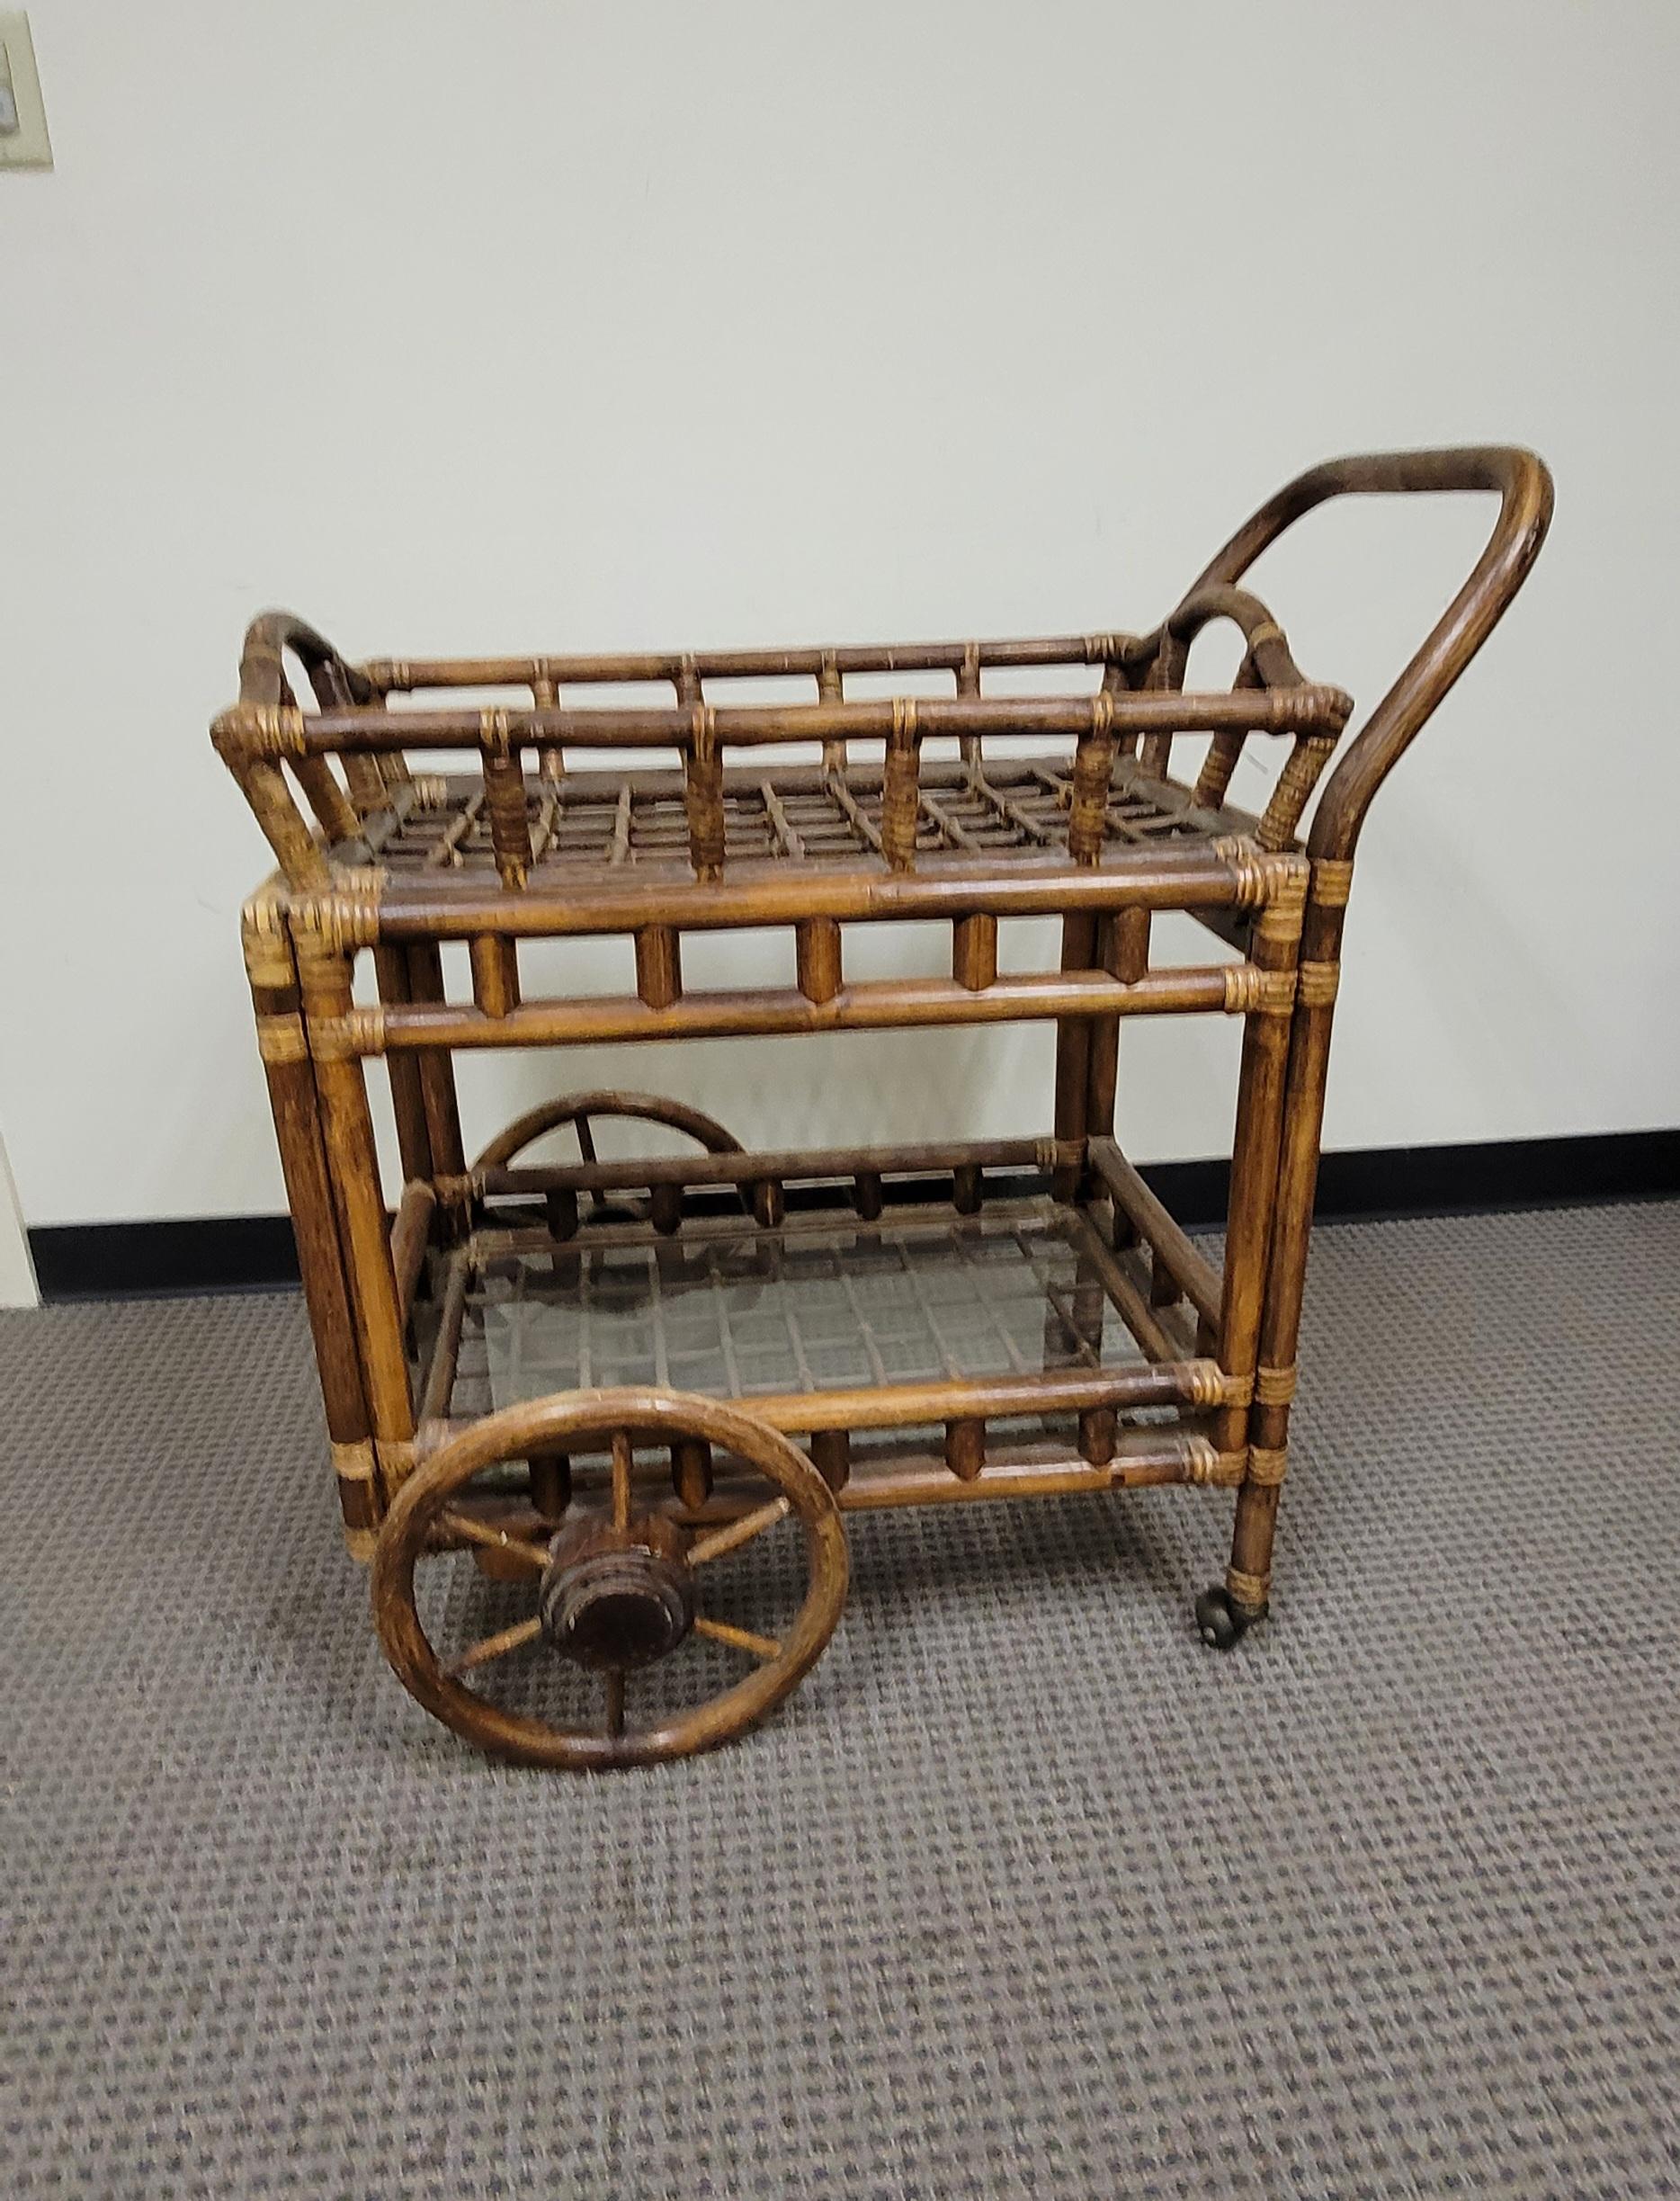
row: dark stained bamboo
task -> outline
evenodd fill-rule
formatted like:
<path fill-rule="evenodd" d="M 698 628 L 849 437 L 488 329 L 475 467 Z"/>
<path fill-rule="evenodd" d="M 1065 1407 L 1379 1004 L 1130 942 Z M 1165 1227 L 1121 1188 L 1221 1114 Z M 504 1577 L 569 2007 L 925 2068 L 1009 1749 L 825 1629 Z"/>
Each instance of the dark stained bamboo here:
<path fill-rule="evenodd" d="M 768 989 L 686 994 L 665 1011 L 652 1010 L 637 997 L 591 997 L 523 1003 L 499 1019 L 473 1008 L 421 1006 L 347 1014 L 334 1033 L 335 1042 L 357 1054 L 399 1049 L 466 1049 L 510 1043 L 545 1046 L 855 1029 L 880 1029 L 1129 1015 L 1230 1013 L 1242 1010 L 1254 976 L 1251 965 L 1155 971 L 1129 985 L 1091 970 L 1008 974 L 979 993 L 941 978 L 872 981 L 853 986 L 827 1003 L 814 1003 L 797 991 Z M 1084 1087 L 1070 1081 L 1068 1090 L 1082 1102 Z M 1070 1104 L 1067 1122 L 1081 1119 Z"/>
<path fill-rule="evenodd" d="M 420 1064 L 413 1056 L 389 1056 L 387 1069 L 405 1182 L 431 1178 L 434 1168 Z M 389 1004 L 405 1004 L 410 999 L 408 955 L 401 947 L 381 943 L 373 951 L 380 1000 Z"/>
<path fill-rule="evenodd" d="M 373 1559 L 375 1620 L 391 1663 L 418 1699 L 468 1737 L 527 1762 L 578 1767 L 650 1762 L 721 1741 L 771 1709 L 822 1651 L 845 1592 L 841 1510 L 1193 1482 L 1237 1490 L 1230 1567 L 1196 1609 L 1202 1635 L 1227 1645 L 1266 1609 L 1290 1419 L 1333 1011 L 1355 842 L 1377 789 L 1504 612 L 1536 555 L 1550 514 L 1550 479 L 1530 452 L 1486 448 L 1343 459 L 1299 477 L 1246 523 L 1153 633 L 821 649 L 348 663 L 302 622 L 266 613 L 247 631 L 238 698 L 212 732 L 281 863 L 285 881 L 247 912 L 247 961 L 352 1550 Z M 1076 1275 L 1040 1274 L 1049 1316 L 1041 1370 L 999 1329 L 1002 1373 L 894 1383 L 867 1322 L 873 1384 L 825 1388 L 791 1323 L 802 1388 L 737 1404 L 655 1389 L 567 1391 L 466 1423 L 450 1420 L 471 1293 L 504 1260 L 551 1262 L 550 1293 L 583 1279 L 586 1246 L 644 1260 L 656 1308 L 744 1253 L 759 1278 L 820 1245 L 855 1294 L 925 1218 L 981 1279 L 987 1242 L 1050 1228 L 1073 1253 Z M 454 1050 L 1031 1021 L 1058 1024 L 1054 1129 L 1050 1139 L 746 1153 L 712 1118 L 645 1094 L 579 1093 L 527 1113 L 466 1168 L 454 1087 Z M 1249 564 L 1301 514 L 1342 494 L 1494 491 L 1500 512 L 1471 576 L 1367 721 L 1338 751 L 1350 700 L 1305 677 L 1269 609 L 1241 585 Z M 1218 1275 L 1113 1143 L 1121 1016 L 1207 1012 L 1245 1017 L 1223 1272 Z M 675 1715 L 651 1710 L 608 1642 L 594 1728 L 573 1732 L 505 1712 L 461 1686 L 482 1665 L 588 1619 L 575 1593 L 602 1560 L 621 1611 L 672 1616 L 747 1662 L 745 1677 Z M 464 1543 L 491 1569 L 540 1578 L 555 1607 L 439 1659 L 420 1628 L 412 1573 L 421 1555 Z M 791 1514 L 804 1536 L 807 1594 L 792 1625 L 772 1635 L 684 1605 L 684 1574 Z M 521 1000 L 518 940 L 621 935 L 635 941 L 635 995 Z M 751 926 L 792 930 L 797 987 L 684 989 L 681 934 Z M 846 983 L 842 926 L 909 918 L 952 924 L 950 975 Z M 1152 970 L 1152 914 L 1183 909 L 1238 951 L 1234 964 Z M 406 1185 L 388 1226 L 362 1061 L 386 1056 Z M 681 1130 L 699 1155 L 602 1163 L 592 1126 L 611 1114 Z M 1063 923 L 1058 970 L 998 973 L 998 921 L 1053 914 Z M 1195 638 L 1216 620 L 1239 630 L 1245 655 L 1229 693 L 1188 686 Z M 1094 695 L 987 693 L 984 667 L 1098 667 Z M 433 1250 L 441 1295 L 416 1428 L 404 1337 Z M 1258 816 L 1228 800 L 1245 745 L 1268 736 L 1291 744 Z M 532 707 L 387 709 L 393 692 L 523 685 Z M 848 697 L 850 674 L 943 673 L 947 694 Z M 576 691 L 646 679 L 668 685 L 671 707 L 578 708 Z M 716 684 L 774 673 L 810 683 L 807 701 L 741 704 Z M 1004 1198 L 987 1169 L 1050 1169 L 1058 1204 Z M 411 771 L 407 756 L 477 746 L 480 783 Z M 857 1222 L 787 1201 L 789 1185 L 848 1185 Z M 445 1003 L 440 947 L 469 943 L 472 1004 Z M 578 1164 L 517 1164 L 532 1141 L 569 1123 Z M 524 1459 L 530 1481 L 514 1493 L 467 1488 L 485 1466 Z M 1212 737 L 1193 789 L 1171 775 L 1176 738 Z M 884 1222 L 886 1177 L 946 1179 L 943 1205 L 918 1182 Z M 705 1187 L 736 1186 L 767 1240 L 755 1239 Z M 354 1004 L 353 959 L 371 949 L 380 1002 Z M 1145 1363 L 1106 1366 L 1113 1317 L 1131 1333 Z M 763 745 L 808 742 L 822 763 L 771 764 Z M 666 754 L 651 770 L 613 760 L 644 747 Z M 675 1497 L 648 1488 L 663 1455 Z"/>
<path fill-rule="evenodd" d="M 795 935 L 797 979 L 800 990 L 809 1000 L 819 1003 L 830 1001 L 840 992 L 843 982 L 841 937 L 838 924 L 831 918 L 814 917 L 797 924 Z"/>
<path fill-rule="evenodd" d="M 1093 1141 L 1088 1154 L 1093 1170 L 1114 1200 L 1117 1212 L 1124 1214 L 1167 1268 L 1180 1292 L 1207 1321 L 1218 1322 L 1221 1293 L 1220 1276 L 1110 1137 Z"/>

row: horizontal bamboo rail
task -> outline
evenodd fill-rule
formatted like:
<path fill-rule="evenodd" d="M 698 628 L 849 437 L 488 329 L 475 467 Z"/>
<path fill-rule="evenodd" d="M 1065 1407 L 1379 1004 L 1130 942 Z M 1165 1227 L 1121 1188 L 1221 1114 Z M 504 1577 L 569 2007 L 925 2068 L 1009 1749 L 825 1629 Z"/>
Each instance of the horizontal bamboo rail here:
<path fill-rule="evenodd" d="M 310 1024 L 311 1045 L 324 1057 L 367 1056 L 416 1049 L 550 1046 L 706 1037 L 746 1037 L 1133 1015 L 1243 1013 L 1268 1002 L 1283 1011 L 1293 998 L 1292 973 L 1284 989 L 1253 964 L 1149 972 L 1135 981 L 1118 980 L 1101 971 L 1077 971 L 1003 976 L 978 992 L 952 979 L 930 978 L 862 982 L 819 1003 L 793 989 L 744 989 L 692 993 L 657 1010 L 634 996 L 527 1001 L 496 1017 L 475 1008 L 428 1004 L 365 1006 Z"/>
<path fill-rule="evenodd" d="M 650 1189 L 655 1185 L 746 1185 L 768 1177 L 784 1181 L 814 1181 L 870 1174 L 880 1176 L 946 1174 L 963 1167 L 1028 1169 L 1052 1166 L 1053 1140 L 1016 1139 L 745 1152 L 741 1150 L 553 1165 L 477 1165 L 470 1175 L 471 1189 L 495 1196 L 562 1190 L 580 1191 Z"/>
<path fill-rule="evenodd" d="M 914 738 L 1064 737 L 1108 731 L 1151 735 L 1203 732 L 1336 733 L 1352 711 L 1351 698 L 1335 687 L 1316 684 L 1285 690 L 1248 689 L 1205 693 L 1170 690 L 1087 697 L 899 698 L 784 706 L 644 706 L 582 711 L 557 706 L 494 711 L 496 742 L 512 750 L 545 745 L 604 750 L 666 746 L 689 748 L 699 733 L 736 747 L 890 739 L 908 729 Z M 228 755 L 297 758 L 477 746 L 486 738 L 486 712 L 479 710 L 300 710 L 240 704 L 221 715 L 212 731 Z"/>
<path fill-rule="evenodd" d="M 1191 1359 L 1104 1370 L 1055 1369 L 1026 1374 L 746 1396 L 734 1402 L 784 1436 L 809 1436 L 825 1431 L 861 1432 L 911 1428 L 952 1421 L 1172 1407 L 1202 1413 L 1228 1401 L 1228 1382 L 1214 1360 Z M 428 1381 L 420 1452 L 424 1453 L 465 1425 L 444 1418 L 448 1389 L 435 1355 Z"/>
<path fill-rule="evenodd" d="M 609 653 L 369 660 L 356 669 L 373 690 L 381 691 L 456 686 L 597 684 L 666 682 L 676 684 L 733 677 L 839 676 L 853 674 L 950 671 L 961 677 L 968 669 L 1146 663 L 1155 650 L 1154 638 L 1121 633 L 1075 636 L 855 645 L 715 649 L 686 653 Z"/>
<path fill-rule="evenodd" d="M 901 921 L 988 914 L 999 919 L 1134 908 L 1149 909 L 1253 908 L 1304 890 L 1306 861 L 1295 854 L 1264 856 L 1249 847 L 1203 842 L 1130 854 L 1123 869 L 1071 867 L 1063 854 L 1002 857 L 993 868 L 900 874 L 766 866 L 755 876 L 737 878 L 735 869 L 703 887 L 689 880 L 660 881 L 657 912 L 646 885 L 585 881 L 562 888 L 532 883 L 521 895 L 503 894 L 484 881 L 440 875 L 420 882 L 395 874 L 356 908 L 366 916 L 366 941 L 468 939 L 485 931 L 532 937 L 582 936 L 635 931 L 651 919 L 682 931 L 786 925 L 819 917 L 843 922 Z"/>
<path fill-rule="evenodd" d="M 1222 1288 L 1218 1272 L 1199 1250 L 1113 1140 L 1100 1135 L 1090 1141 L 1087 1151 L 1090 1167 L 1113 1196 L 1116 1205 L 1147 1243 L 1186 1299 L 1206 1322 L 1216 1326 L 1220 1320 Z"/>

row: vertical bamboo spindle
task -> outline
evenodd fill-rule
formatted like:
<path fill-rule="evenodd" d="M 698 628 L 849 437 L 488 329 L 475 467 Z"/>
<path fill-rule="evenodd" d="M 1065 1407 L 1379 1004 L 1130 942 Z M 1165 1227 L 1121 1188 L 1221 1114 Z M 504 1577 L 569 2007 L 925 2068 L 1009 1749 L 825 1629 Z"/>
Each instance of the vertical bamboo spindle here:
<path fill-rule="evenodd" d="M 971 991 L 983 990 L 996 980 L 997 971 L 997 919 L 988 912 L 975 912 L 953 921 L 952 974 L 958 983 Z"/>
<path fill-rule="evenodd" d="M 1218 809 L 1224 801 L 1233 771 L 1241 756 L 1247 737 L 1240 731 L 1223 731 L 1214 734 L 1195 783 L 1193 798 L 1198 806 Z M 1234 690 L 1254 690 L 1263 684 L 1251 653 L 1246 652 L 1233 684 Z"/>
<path fill-rule="evenodd" d="M 387 1068 L 405 1182 L 431 1179 L 434 1170 L 418 1060 L 412 1052 L 393 1050 L 387 1057 Z M 373 950 L 380 1001 L 395 1006 L 407 1005 L 410 999 L 408 964 L 406 952 L 398 945 L 381 944 Z"/>
<path fill-rule="evenodd" d="M 511 937 L 498 935 L 474 935 L 469 944 L 475 1004 L 487 1016 L 500 1020 L 520 1003 L 515 941 Z"/>
<path fill-rule="evenodd" d="M 416 1051 L 434 1174 L 440 1177 L 463 1177 L 466 1168 L 452 1058 L 445 1049 L 429 1049 Z M 445 998 L 441 953 L 435 942 L 413 943 L 407 951 L 410 998 L 417 1004 L 441 1005 Z"/>
<path fill-rule="evenodd" d="M 1135 983 L 1148 973 L 1151 914 L 1147 908 L 1130 908 L 1107 914 L 1097 925 L 1096 951 L 1099 965 L 1108 975 L 1126 983 Z M 1092 1018 L 1087 1087 L 1086 1137 L 1113 1136 L 1115 1118 L 1120 1022 L 1118 1015 Z"/>
<path fill-rule="evenodd" d="M 979 649 L 978 643 L 970 642 L 965 647 L 957 678 L 957 693 L 960 700 L 979 700 L 981 694 Z M 959 737 L 960 757 L 964 765 L 971 770 L 978 768 L 981 761 L 981 744 L 979 735 L 965 734 Z"/>
<path fill-rule="evenodd" d="M 1084 1017 L 1058 1018 L 1055 1091 L 1055 1136 L 1058 1147 L 1077 1149 L 1077 1155 L 1058 1161 L 1052 1176 L 1052 1195 L 1059 1203 L 1069 1203 L 1076 1198 L 1084 1164 L 1092 1019 Z M 1090 969 L 1095 954 L 1095 918 L 1093 913 L 1075 912 L 1063 918 L 1060 967 L 1064 971 Z"/>
<path fill-rule="evenodd" d="M 838 1491 L 845 1486 L 850 1475 L 850 1436 L 846 1430 L 838 1429 L 812 1432 L 810 1439 L 810 1455 L 812 1462 L 832 1491 Z"/>
<path fill-rule="evenodd" d="M 680 936 L 675 928 L 662 924 L 641 926 L 635 934 L 635 958 L 638 995 L 651 1009 L 665 1009 L 674 1005 L 682 993 Z"/>
<path fill-rule="evenodd" d="M 571 1499 L 571 1465 L 569 1456 L 561 1451 L 532 1454 L 529 1460 L 532 1500 L 534 1509 L 546 1523 L 558 1523 L 564 1516 Z"/>
<path fill-rule="evenodd" d="M 1093 698 L 1091 728 L 1077 740 L 1068 817 L 1068 854 L 1073 862 L 1084 866 L 1095 866 L 1100 861 L 1105 836 L 1113 754 L 1113 702 L 1107 695 Z"/>
<path fill-rule="evenodd" d="M 565 778 L 564 751 L 558 743 L 541 743 L 538 748 L 540 775 L 545 783 L 558 783 Z M 532 679 L 532 702 L 536 708 L 544 710 L 557 707 L 559 698 L 558 685 L 553 680 L 539 673 Z"/>
<path fill-rule="evenodd" d="M 887 744 L 882 783 L 880 836 L 882 854 L 892 869 L 905 871 L 914 869 L 919 803 L 919 741 L 915 698 L 893 698 L 891 729 Z"/>
<path fill-rule="evenodd" d="M 687 1509 L 697 1511 L 704 1506 L 710 1496 L 712 1486 L 711 1446 L 703 1438 L 684 1437 L 677 1440 L 671 1447 L 673 1478 L 678 1501 Z"/>
<path fill-rule="evenodd" d="M 823 705 L 839 706 L 844 701 L 844 684 L 833 652 L 824 652 L 821 658 L 818 676 L 818 702 Z M 822 764 L 825 774 L 831 772 L 844 773 L 846 763 L 846 746 L 843 738 L 830 738 L 824 740 L 822 746 Z"/>
<path fill-rule="evenodd" d="M 810 1001 L 822 1004 L 836 998 L 843 985 L 840 926 L 836 919 L 816 917 L 800 921 L 795 927 L 796 970 L 799 989 Z"/>
<path fill-rule="evenodd" d="M 691 863 L 697 880 L 710 881 L 721 876 L 727 854 L 721 757 L 716 734 L 714 711 L 701 702 L 693 706 L 690 738 L 684 752 L 684 784 Z"/>
<path fill-rule="evenodd" d="M 1182 687 L 1188 655 L 1187 647 L 1176 641 L 1170 633 L 1163 631 L 1160 644 L 1143 685 L 1149 691 L 1176 691 Z M 1164 780 L 1169 773 L 1173 736 L 1170 732 L 1146 735 L 1139 752 L 1139 769 L 1145 775 Z"/>
<path fill-rule="evenodd" d="M 985 1422 L 977 1418 L 964 1418 L 946 1423 L 944 1451 L 947 1466 L 961 1481 L 972 1481 L 979 1478 L 985 1462 Z"/>
<path fill-rule="evenodd" d="M 511 738 L 510 715 L 505 710 L 486 709 L 480 715 L 480 743 L 487 810 L 489 818 L 494 854 L 502 886 L 512 890 L 523 888 L 532 857 L 521 753 Z"/>

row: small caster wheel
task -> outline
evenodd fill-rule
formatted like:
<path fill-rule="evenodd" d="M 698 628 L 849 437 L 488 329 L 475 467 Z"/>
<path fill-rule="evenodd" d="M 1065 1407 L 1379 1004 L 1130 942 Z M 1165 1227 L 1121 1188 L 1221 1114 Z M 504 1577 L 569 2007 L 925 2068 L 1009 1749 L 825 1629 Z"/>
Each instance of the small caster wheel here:
<path fill-rule="evenodd" d="M 1234 1648 L 1256 1615 L 1247 1615 L 1234 1606 L 1225 1588 L 1217 1586 L 1208 1589 L 1197 1598 L 1194 1610 L 1198 1632 L 1204 1644 L 1222 1651 Z"/>

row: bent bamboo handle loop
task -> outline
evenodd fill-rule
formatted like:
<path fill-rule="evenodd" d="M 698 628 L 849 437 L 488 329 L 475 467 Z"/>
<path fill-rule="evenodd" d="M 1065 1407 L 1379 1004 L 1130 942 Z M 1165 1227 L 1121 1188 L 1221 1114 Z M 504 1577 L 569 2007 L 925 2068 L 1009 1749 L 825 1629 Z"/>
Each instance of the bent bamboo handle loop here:
<path fill-rule="evenodd" d="M 1342 495 L 1490 492 L 1499 495 L 1501 507 L 1487 545 L 1463 586 L 1347 748 L 1326 785 L 1311 828 L 1308 848 L 1315 859 L 1350 860 L 1371 801 L 1393 766 L 1486 640 L 1521 586 L 1546 536 L 1554 503 L 1551 476 L 1536 453 L 1515 446 L 1472 446 L 1344 457 L 1312 469 L 1276 492 L 1220 550 L 1189 592 L 1235 586 L 1257 558 L 1301 515 Z"/>

